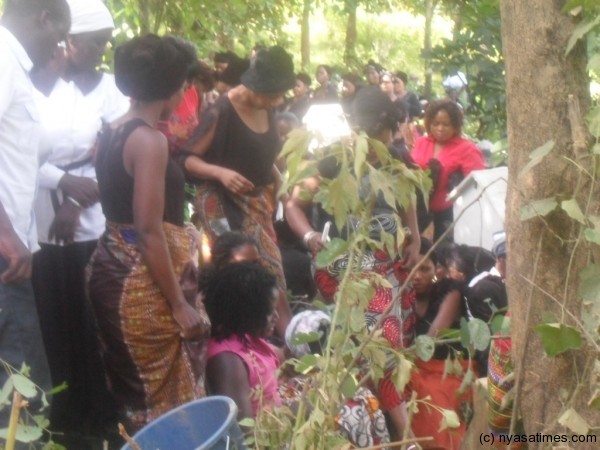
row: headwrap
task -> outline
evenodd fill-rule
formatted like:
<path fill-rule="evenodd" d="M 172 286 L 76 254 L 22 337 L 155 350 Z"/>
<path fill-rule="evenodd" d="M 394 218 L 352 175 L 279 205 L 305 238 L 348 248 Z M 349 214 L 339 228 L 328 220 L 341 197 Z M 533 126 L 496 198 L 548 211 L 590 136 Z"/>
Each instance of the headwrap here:
<path fill-rule="evenodd" d="M 306 310 L 294 316 L 287 327 L 285 333 L 285 338 L 286 344 L 294 356 L 298 358 L 310 353 L 322 353 L 321 345 L 326 340 L 331 322 L 331 318 L 325 313 L 319 310 Z M 320 333 L 320 342 L 293 344 L 294 337 L 304 334 L 314 333 L 312 332 Z"/>
<path fill-rule="evenodd" d="M 114 24 L 111 13 L 101 0 L 68 0 L 71 13 L 71 27 L 69 33 L 72 35 L 108 29 L 114 29 Z"/>

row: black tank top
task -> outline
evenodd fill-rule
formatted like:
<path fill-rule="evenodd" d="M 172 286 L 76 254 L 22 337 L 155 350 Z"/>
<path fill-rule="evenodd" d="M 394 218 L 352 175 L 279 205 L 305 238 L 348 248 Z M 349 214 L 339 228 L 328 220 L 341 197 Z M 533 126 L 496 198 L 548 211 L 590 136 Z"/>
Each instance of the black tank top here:
<path fill-rule="evenodd" d="M 257 187 L 263 187 L 273 182 L 272 168 L 276 158 L 281 148 L 278 131 L 273 113 L 269 111 L 269 129 L 264 133 L 257 133 L 250 129 L 243 121 L 238 114 L 227 95 L 222 95 L 213 106 L 205 114 L 191 141 L 200 137 L 209 130 L 216 120 L 217 124 L 213 139 L 203 158 L 206 162 L 231 169 L 239 173 L 248 179 Z"/>
<path fill-rule="evenodd" d="M 100 200 L 103 211 L 108 221 L 124 224 L 133 224 L 133 204 L 134 178 L 125 171 L 123 160 L 123 152 L 126 141 L 134 130 L 141 126 L 151 127 L 141 119 L 133 119 L 114 130 L 107 125 L 103 129 L 99 139 L 96 157 L 96 171 L 100 194 Z M 165 175 L 165 204 L 163 221 L 182 227 L 184 220 L 184 176 L 180 167 L 169 157 Z"/>

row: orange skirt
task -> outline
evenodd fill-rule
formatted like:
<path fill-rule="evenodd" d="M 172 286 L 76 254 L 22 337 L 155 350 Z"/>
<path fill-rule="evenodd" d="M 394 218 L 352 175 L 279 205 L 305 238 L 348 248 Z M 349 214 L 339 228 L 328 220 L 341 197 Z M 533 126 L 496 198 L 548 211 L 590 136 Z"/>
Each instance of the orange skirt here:
<path fill-rule="evenodd" d="M 422 443 L 423 448 L 434 448 L 452 450 L 458 450 L 460 446 L 466 430 L 466 423 L 462 412 L 466 406 L 472 406 L 472 389 L 468 386 L 463 394 L 457 394 L 462 382 L 462 377 L 448 374 L 444 378 L 444 370 L 445 360 L 432 359 L 426 362 L 419 360 L 415 361 L 416 367 L 411 377 L 410 390 L 417 392 L 417 400 L 422 400 L 436 407 L 455 411 L 460 419 L 460 427 L 440 431 L 443 416 L 437 409 L 424 403 L 418 405 L 419 411 L 413 415 L 412 430 L 416 437 L 433 437 L 435 441 Z M 465 373 L 468 368 L 469 361 L 460 361 Z"/>

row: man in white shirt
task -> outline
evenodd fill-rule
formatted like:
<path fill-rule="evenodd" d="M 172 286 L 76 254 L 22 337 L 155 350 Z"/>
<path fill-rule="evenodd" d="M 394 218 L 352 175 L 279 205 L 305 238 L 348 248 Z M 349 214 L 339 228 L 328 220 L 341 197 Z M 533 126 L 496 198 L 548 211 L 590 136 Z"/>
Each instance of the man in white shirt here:
<path fill-rule="evenodd" d="M 70 26 L 70 13 L 66 0 L 6 0 L 4 14 L 0 23 L 0 269 L 0 358 L 17 369 L 25 362 L 31 369 L 31 377 L 41 388 L 48 389 L 50 382 L 48 368 L 30 281 L 32 253 L 37 249 L 37 238 L 32 210 L 39 166 L 38 155 L 40 138 L 39 121 L 33 95 L 33 89 L 29 76 L 33 64 L 44 64 L 53 54 L 58 42 L 65 39 Z M 0 387 L 9 375 L 0 369 Z M 6 426 L 6 418 L 0 414 L 0 427 Z"/>

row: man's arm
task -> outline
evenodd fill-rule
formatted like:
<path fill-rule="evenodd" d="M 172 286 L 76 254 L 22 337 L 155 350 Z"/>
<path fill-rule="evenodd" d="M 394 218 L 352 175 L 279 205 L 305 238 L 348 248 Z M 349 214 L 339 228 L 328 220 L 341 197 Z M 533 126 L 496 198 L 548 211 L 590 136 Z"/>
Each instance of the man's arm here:
<path fill-rule="evenodd" d="M 0 256 L 9 266 L 0 273 L 0 282 L 5 284 L 13 282 L 20 282 L 31 277 L 32 254 L 22 242 L 16 233 L 8 216 L 1 202 L 0 203 Z"/>

